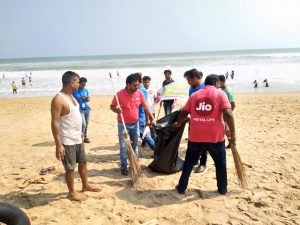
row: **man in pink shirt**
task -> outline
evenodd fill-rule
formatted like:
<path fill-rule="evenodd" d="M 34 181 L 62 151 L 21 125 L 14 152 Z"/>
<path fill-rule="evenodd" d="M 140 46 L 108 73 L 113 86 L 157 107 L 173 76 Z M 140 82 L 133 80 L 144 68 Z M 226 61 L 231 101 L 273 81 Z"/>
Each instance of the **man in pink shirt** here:
<path fill-rule="evenodd" d="M 232 113 L 231 106 L 225 93 L 221 90 L 217 89 L 217 87 L 219 80 L 218 76 L 213 74 L 206 77 L 205 82 L 205 87 L 192 95 L 187 102 L 177 120 L 174 126 L 178 126 L 187 119 L 188 114 L 191 114 L 190 123 L 190 129 L 188 145 L 183 169 L 178 186 L 175 186 L 179 194 L 184 194 L 187 187 L 189 178 L 193 167 L 197 162 L 201 153 L 207 150 L 210 154 L 214 161 L 216 169 L 216 173 L 218 192 L 221 194 L 225 195 L 227 191 L 227 181 L 226 160 L 226 156 L 224 138 L 224 123 L 223 118 L 227 122 L 229 127 L 232 132 L 231 137 L 231 143 L 234 144 L 236 139 L 235 134 L 235 129 L 234 118 Z"/>
<path fill-rule="evenodd" d="M 132 147 L 136 155 L 138 155 L 138 137 L 140 133 L 139 128 L 139 107 L 141 104 L 144 108 L 147 116 L 146 121 L 147 125 L 155 125 L 154 118 L 148 107 L 144 96 L 142 92 L 138 88 L 141 82 L 141 76 L 138 72 L 130 75 L 126 78 L 126 87 L 118 92 L 117 95 L 119 100 L 120 106 L 118 106 L 117 101 L 115 95 L 109 108 L 114 112 L 118 114 L 117 118 L 118 122 L 118 132 L 120 148 L 120 153 L 121 175 L 128 176 L 127 163 L 127 155 L 126 144 L 124 134 L 124 128 L 121 117 L 121 111 L 123 116 L 124 120 L 131 142 Z"/>

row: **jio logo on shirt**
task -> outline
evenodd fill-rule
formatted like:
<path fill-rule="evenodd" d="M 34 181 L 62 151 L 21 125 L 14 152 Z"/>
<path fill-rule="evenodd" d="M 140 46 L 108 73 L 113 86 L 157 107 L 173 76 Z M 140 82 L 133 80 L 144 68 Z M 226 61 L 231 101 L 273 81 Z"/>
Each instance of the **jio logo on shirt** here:
<path fill-rule="evenodd" d="M 196 113 L 201 116 L 207 116 L 211 114 L 213 112 L 214 108 L 213 101 L 211 99 L 204 97 L 205 98 L 201 98 L 196 101 L 195 108 Z"/>

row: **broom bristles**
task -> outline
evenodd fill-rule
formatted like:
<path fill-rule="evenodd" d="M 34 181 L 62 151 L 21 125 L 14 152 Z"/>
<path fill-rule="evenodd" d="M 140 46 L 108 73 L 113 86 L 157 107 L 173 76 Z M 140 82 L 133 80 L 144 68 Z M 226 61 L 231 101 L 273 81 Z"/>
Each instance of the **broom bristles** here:
<path fill-rule="evenodd" d="M 233 156 L 235 167 L 237 174 L 239 182 L 242 187 L 243 188 L 247 188 L 248 184 L 247 175 L 246 177 L 246 172 L 241 159 L 238 152 L 235 144 L 231 144 L 231 148 Z"/>
<path fill-rule="evenodd" d="M 138 159 L 133 150 L 131 144 L 127 130 L 124 134 L 126 142 L 127 147 L 127 151 L 129 162 L 129 169 L 132 179 L 132 185 L 134 186 L 141 177 L 143 173 L 140 165 L 138 161 Z"/>

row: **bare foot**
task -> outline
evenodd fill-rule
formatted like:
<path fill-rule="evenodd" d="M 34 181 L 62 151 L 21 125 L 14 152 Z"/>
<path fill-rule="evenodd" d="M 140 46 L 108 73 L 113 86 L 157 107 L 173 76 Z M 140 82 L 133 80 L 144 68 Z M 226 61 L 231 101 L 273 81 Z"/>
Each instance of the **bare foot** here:
<path fill-rule="evenodd" d="M 85 201 L 87 198 L 87 196 L 83 194 L 78 192 L 73 192 L 75 193 L 70 193 L 68 196 L 69 199 L 73 201 Z"/>
<path fill-rule="evenodd" d="M 83 193 L 84 192 L 86 191 L 95 192 L 100 192 L 102 189 L 103 188 L 99 186 L 94 184 L 89 184 L 84 188 L 82 188 Z"/>

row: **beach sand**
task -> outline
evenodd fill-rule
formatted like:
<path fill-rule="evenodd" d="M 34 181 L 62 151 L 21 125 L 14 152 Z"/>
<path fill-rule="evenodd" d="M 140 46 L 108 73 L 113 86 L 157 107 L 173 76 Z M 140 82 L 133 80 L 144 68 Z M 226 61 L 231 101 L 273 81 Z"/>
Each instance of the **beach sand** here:
<path fill-rule="evenodd" d="M 300 224 L 300 110 L 300 93 L 260 93 L 258 94 L 236 94 L 237 107 L 234 112 L 236 124 L 237 140 L 237 148 L 246 167 L 249 178 L 249 189 L 243 190 L 239 187 L 231 151 L 227 150 L 228 193 L 225 197 L 216 193 L 215 169 L 212 160 L 209 156 L 207 168 L 202 174 L 192 173 L 186 195 L 180 195 L 175 192 L 174 188 L 178 181 L 180 173 L 168 175 L 152 172 L 145 168 L 148 173 L 147 181 L 150 185 L 141 191 L 130 188 L 130 179 L 120 175 L 119 164 L 119 149 L 115 114 L 108 110 L 112 96 L 92 96 L 91 101 L 92 109 L 89 130 L 90 144 L 85 144 L 88 160 L 89 180 L 102 186 L 103 190 L 99 193 L 87 193 L 88 197 L 87 201 L 80 203 L 67 200 L 67 187 L 64 181 L 64 169 L 60 162 L 55 159 L 55 149 L 50 126 L 50 105 L 51 97 L 33 98 L 0 99 L 0 117 L 1 147 L 0 168 L 1 172 L 0 183 L 0 199 L 15 204 L 27 213 L 33 225 L 62 224 L 66 225 L 77 224 L 83 225 L 94 224 L 230 224 Z M 152 150 L 140 149 L 140 163 L 146 167 L 151 161 Z M 44 175 L 39 175 L 40 168 L 55 166 L 57 171 Z M 185 132 L 180 149 L 180 155 L 185 157 L 187 132 Z M 76 172 L 75 185 L 77 190 L 81 190 L 81 182 Z M 34 183 L 27 186 L 23 182 L 29 179 Z"/>

